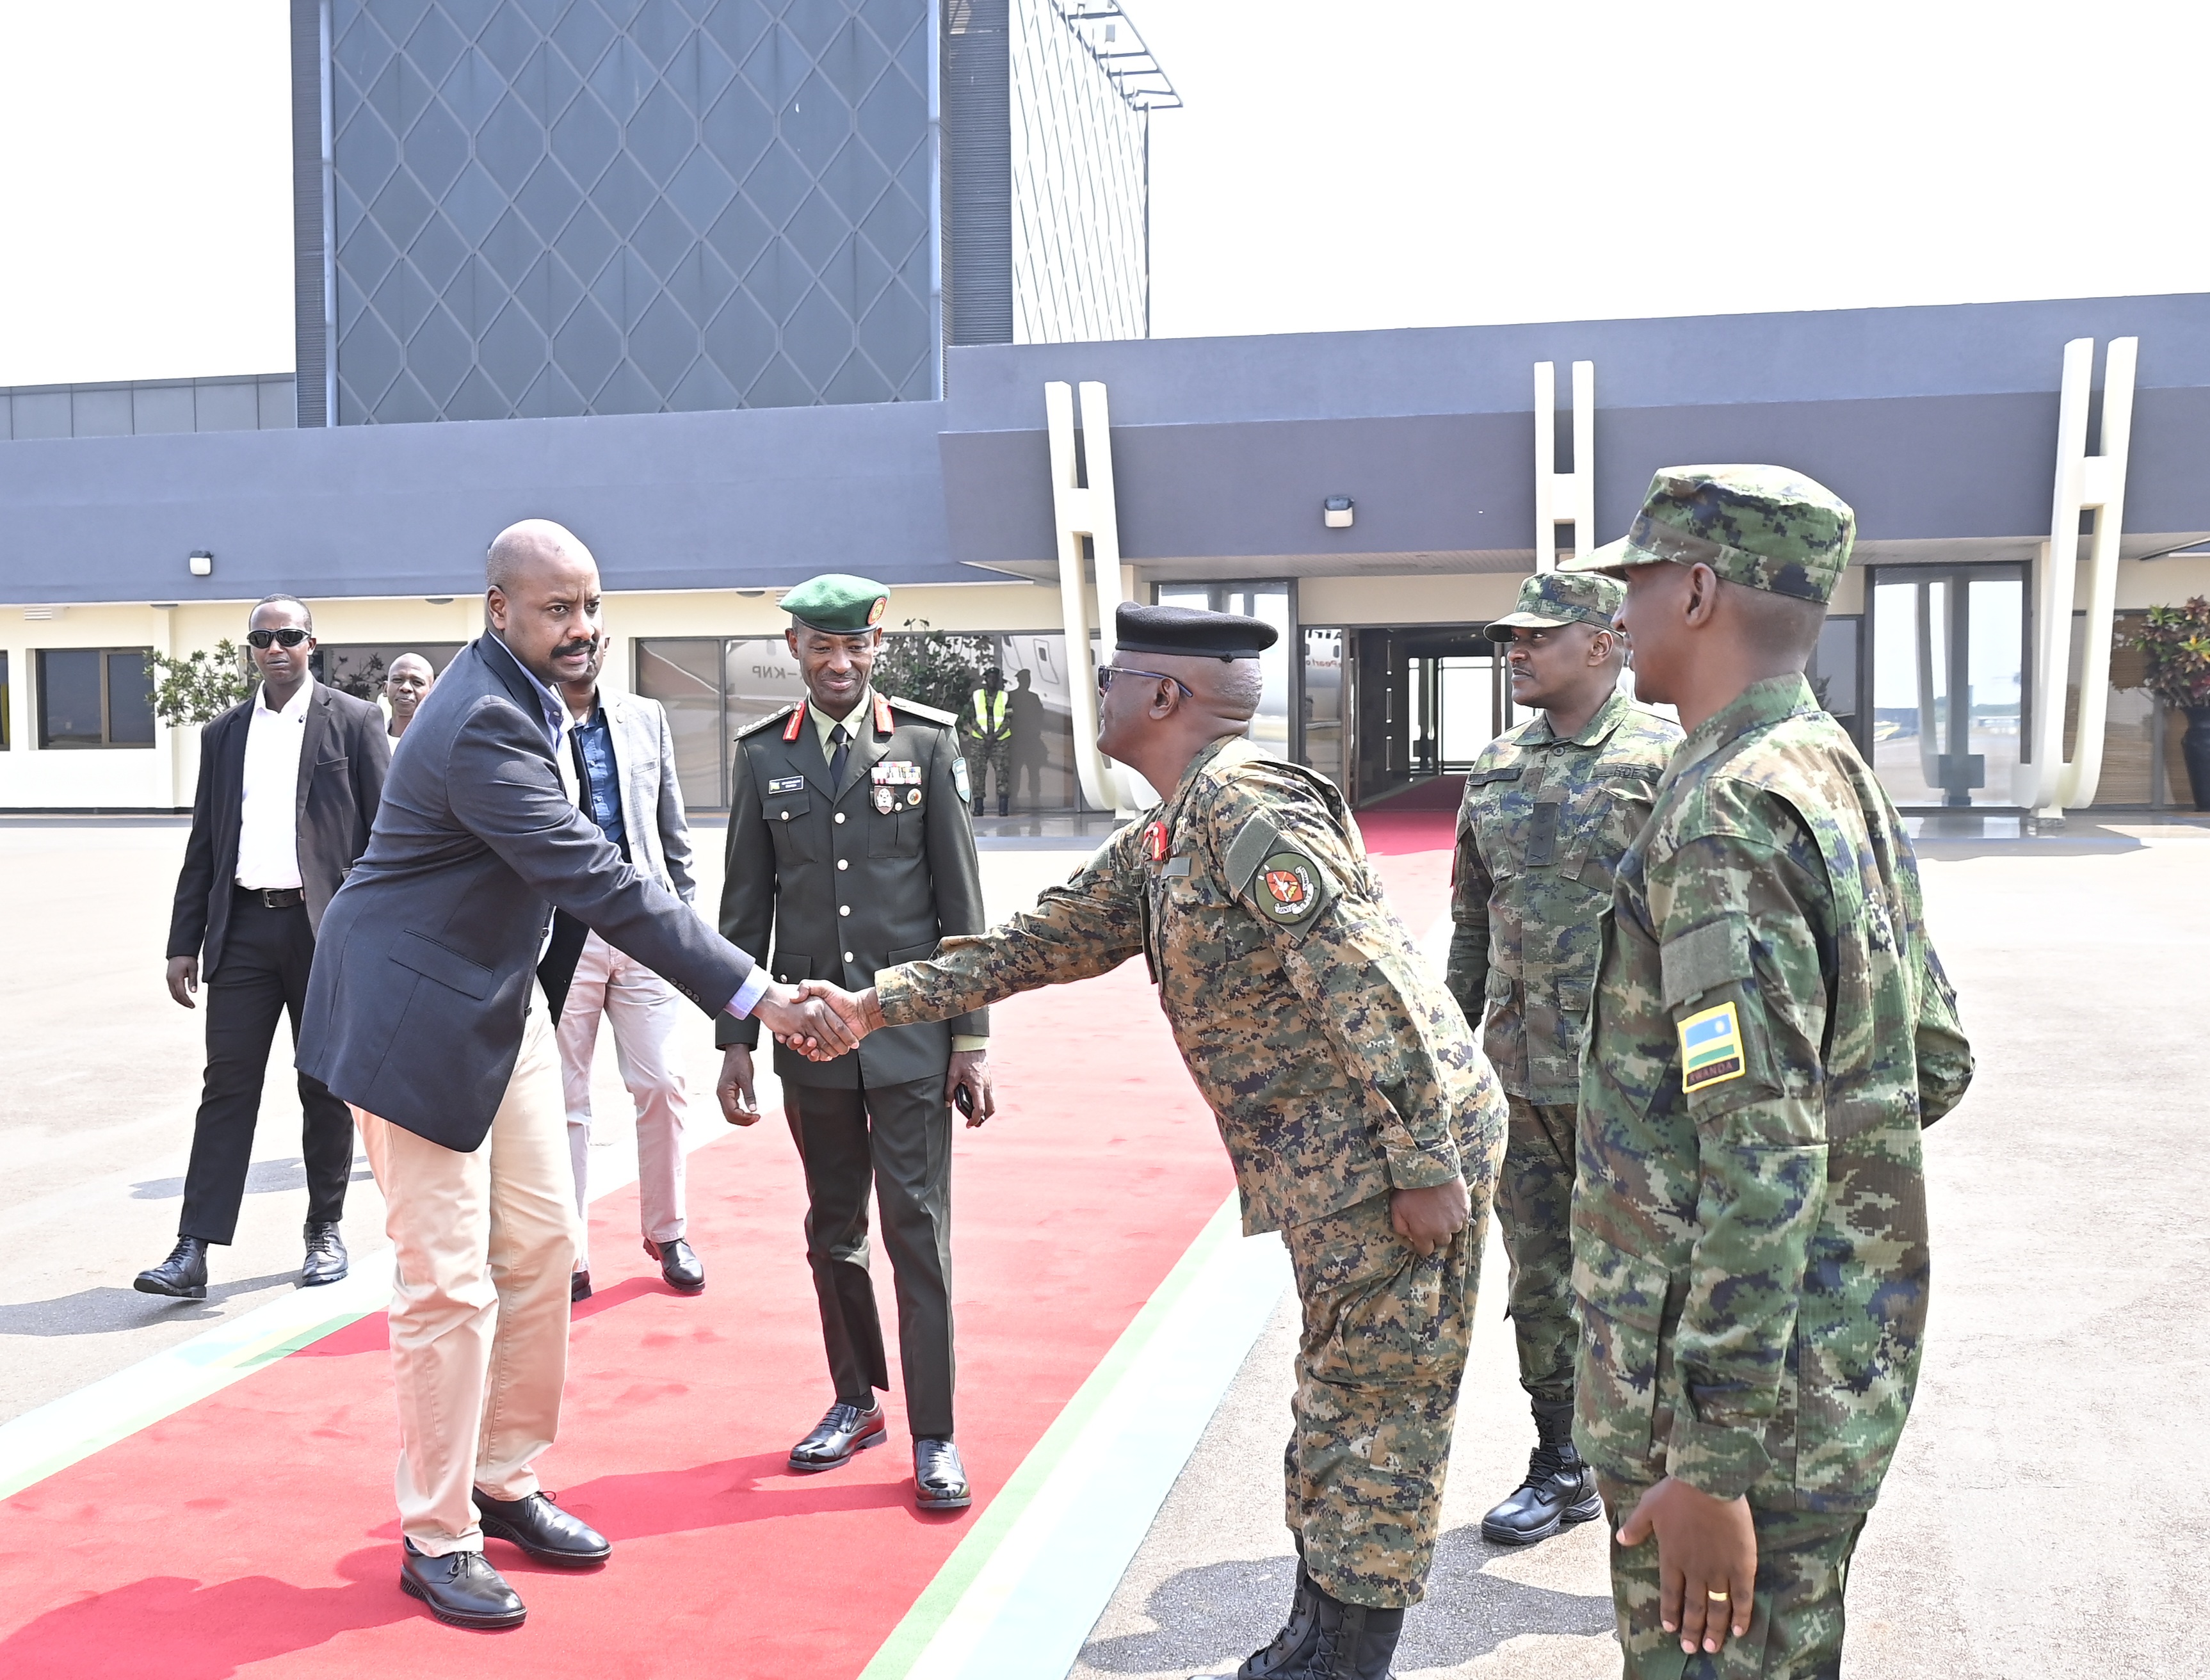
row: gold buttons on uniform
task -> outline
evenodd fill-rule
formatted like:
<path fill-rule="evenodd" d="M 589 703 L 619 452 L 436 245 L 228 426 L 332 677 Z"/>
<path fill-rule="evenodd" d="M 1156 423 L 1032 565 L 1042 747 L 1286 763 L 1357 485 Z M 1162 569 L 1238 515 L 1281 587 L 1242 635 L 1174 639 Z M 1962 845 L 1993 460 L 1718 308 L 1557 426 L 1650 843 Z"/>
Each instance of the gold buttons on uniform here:
<path fill-rule="evenodd" d="M 840 858 L 836 861 L 836 868 L 841 871 L 847 870 L 848 867 L 848 860 Z"/>

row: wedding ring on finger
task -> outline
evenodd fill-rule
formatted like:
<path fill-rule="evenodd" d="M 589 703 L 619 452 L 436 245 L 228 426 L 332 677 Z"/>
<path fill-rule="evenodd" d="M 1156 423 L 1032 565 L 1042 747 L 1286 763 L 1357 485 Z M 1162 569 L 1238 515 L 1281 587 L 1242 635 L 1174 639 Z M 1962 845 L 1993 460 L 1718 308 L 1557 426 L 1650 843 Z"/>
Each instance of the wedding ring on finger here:
<path fill-rule="evenodd" d="M 1707 1589 L 1706 1597 L 1711 1602 L 1720 1603 L 1729 1602 L 1730 1596 L 1728 1592 L 1711 1590 Z"/>

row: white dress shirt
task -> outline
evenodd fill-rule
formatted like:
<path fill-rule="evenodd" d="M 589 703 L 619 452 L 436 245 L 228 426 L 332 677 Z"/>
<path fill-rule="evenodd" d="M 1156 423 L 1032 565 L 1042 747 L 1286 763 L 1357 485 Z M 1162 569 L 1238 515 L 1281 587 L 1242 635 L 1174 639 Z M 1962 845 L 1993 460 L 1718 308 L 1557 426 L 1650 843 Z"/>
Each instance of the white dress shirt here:
<path fill-rule="evenodd" d="M 313 697 L 314 681 L 308 678 L 280 711 L 269 709 L 265 683 L 260 686 L 251 716 L 244 762 L 241 816 L 236 883 L 249 889 L 301 889 L 303 883 L 298 856 L 298 794 L 307 715 Z"/>

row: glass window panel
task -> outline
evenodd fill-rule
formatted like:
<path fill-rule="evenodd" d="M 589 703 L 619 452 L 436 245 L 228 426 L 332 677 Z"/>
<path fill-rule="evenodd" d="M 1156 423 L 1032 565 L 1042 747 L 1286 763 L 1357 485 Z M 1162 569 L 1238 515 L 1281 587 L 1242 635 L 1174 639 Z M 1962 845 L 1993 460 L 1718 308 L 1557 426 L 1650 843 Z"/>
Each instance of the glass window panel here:
<path fill-rule="evenodd" d="M 1984 568 L 1967 573 L 1883 568 L 1875 574 L 1873 590 L 1873 704 L 1869 731 L 1875 771 L 1899 806 L 2010 805 L 2014 799 L 2024 705 L 2024 579 L 2021 569 Z"/>
<path fill-rule="evenodd" d="M 154 743 L 154 681 L 142 650 L 111 650 L 106 656 L 108 716 L 108 744 L 112 746 L 149 746 Z"/>
<path fill-rule="evenodd" d="M 2024 690 L 2024 583 L 2020 577 L 1975 577 L 1964 583 L 1965 670 L 1952 691 L 1962 690 L 1968 722 L 1966 751 L 1978 763 L 1971 771 L 1971 800 L 1978 804 L 2010 805 L 2021 752 L 2021 720 Z M 1953 777 L 1947 784 L 1954 790 L 1959 784 Z"/>
<path fill-rule="evenodd" d="M 43 747 L 82 747 L 102 746 L 101 656 L 97 650 L 39 650 L 37 656 L 39 744 Z"/>
<path fill-rule="evenodd" d="M 1448 656 L 1437 661 L 1440 724 L 1440 769 L 1445 772 L 1464 772 L 1498 732 L 1494 713 L 1494 661 L 1486 657 Z"/>
<path fill-rule="evenodd" d="M 1852 617 L 1829 617 L 1821 632 L 1819 639 L 1805 672 L 1821 705 L 1839 722 L 1854 731 L 1857 714 L 1858 664 L 1862 619 Z"/>
<path fill-rule="evenodd" d="M 1306 628 L 1303 638 L 1303 761 L 1348 794 L 1344 755 L 1343 697 L 1344 632 L 1339 628 Z"/>
<path fill-rule="evenodd" d="M 7 650 L 0 650 L 0 750 L 9 750 L 12 745 L 11 734 L 12 698 L 9 686 L 9 659 Z"/>
<path fill-rule="evenodd" d="M 776 637 L 730 638 L 725 647 L 727 724 L 731 739 L 756 722 L 806 694 L 800 667 L 783 638 Z"/>
<path fill-rule="evenodd" d="M 390 664 L 403 654 L 413 653 L 428 661 L 435 674 L 441 674 L 464 644 L 458 642 L 373 644 L 319 644 L 311 658 L 311 673 L 317 680 L 353 696 L 373 703 L 382 698 L 383 682 Z"/>
<path fill-rule="evenodd" d="M 722 729 L 723 644 L 717 638 L 640 638 L 636 644 L 635 687 L 637 693 L 661 703 L 669 721 L 679 783 L 686 805 L 693 808 L 718 808 L 727 806 L 726 771 L 728 755 Z"/>

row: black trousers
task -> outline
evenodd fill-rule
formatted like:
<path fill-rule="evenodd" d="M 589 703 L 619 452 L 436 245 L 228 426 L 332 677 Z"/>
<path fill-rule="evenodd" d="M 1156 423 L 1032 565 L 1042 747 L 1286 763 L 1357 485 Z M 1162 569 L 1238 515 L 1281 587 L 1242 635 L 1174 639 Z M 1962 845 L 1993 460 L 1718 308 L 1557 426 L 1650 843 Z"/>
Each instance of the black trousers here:
<path fill-rule="evenodd" d="M 226 1246 L 232 1241 L 243 1198 L 268 1062 L 280 1018 L 288 1012 L 295 1042 L 314 952 L 315 939 L 304 905 L 271 910 L 258 896 L 240 890 L 234 898 L 220 969 L 208 977 L 202 991 L 208 1058 L 185 1185 L 178 1234 Z M 302 1146 L 310 1221 L 337 1221 L 341 1216 L 352 1167 L 354 1132 L 350 1110 L 320 1082 L 302 1072 L 298 1084 L 304 1117 Z"/>
<path fill-rule="evenodd" d="M 951 1116 L 941 1077 L 866 1089 L 782 1085 L 787 1113 L 802 1162 L 810 1201 L 805 1231 L 836 1399 L 862 1407 L 873 1405 L 875 1390 L 889 1388 L 885 1348 L 869 1265 L 868 1196 L 871 1181 L 879 1202 L 898 1307 L 903 1376 L 912 1435 L 950 1439 L 953 1432 L 954 1352 L 950 1288 L 949 1197 Z"/>

